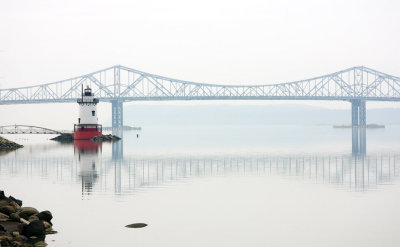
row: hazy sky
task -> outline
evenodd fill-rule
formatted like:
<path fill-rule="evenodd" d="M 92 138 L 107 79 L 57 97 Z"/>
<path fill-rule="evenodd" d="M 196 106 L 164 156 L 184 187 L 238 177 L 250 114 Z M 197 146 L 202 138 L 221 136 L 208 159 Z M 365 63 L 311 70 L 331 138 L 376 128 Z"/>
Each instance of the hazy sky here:
<path fill-rule="evenodd" d="M 268 84 L 302 79 L 325 74 L 357 65 L 363 65 L 400 77 L 400 1 L 355 1 L 347 0 L 331 1 L 315 0 L 301 1 L 293 0 L 257 1 L 253 0 L 239 1 L 182 1 L 124 1 L 120 0 L 106 1 L 102 0 L 90 1 L 75 0 L 61 1 L 48 0 L 22 1 L 0 0 L 0 88 L 16 87 L 55 81 L 86 73 L 116 64 L 120 64 L 148 72 L 191 81 L 227 84 Z"/>

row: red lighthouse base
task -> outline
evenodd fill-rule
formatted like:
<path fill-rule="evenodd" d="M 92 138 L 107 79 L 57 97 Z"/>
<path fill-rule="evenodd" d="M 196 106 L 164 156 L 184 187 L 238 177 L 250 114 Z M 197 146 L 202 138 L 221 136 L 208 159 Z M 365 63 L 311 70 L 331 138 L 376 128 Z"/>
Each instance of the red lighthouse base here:
<path fill-rule="evenodd" d="M 76 140 L 87 140 L 92 138 L 96 136 L 101 136 L 102 134 L 102 127 L 101 125 L 97 125 L 81 124 L 75 124 L 74 126 L 74 130 L 73 139 Z"/>

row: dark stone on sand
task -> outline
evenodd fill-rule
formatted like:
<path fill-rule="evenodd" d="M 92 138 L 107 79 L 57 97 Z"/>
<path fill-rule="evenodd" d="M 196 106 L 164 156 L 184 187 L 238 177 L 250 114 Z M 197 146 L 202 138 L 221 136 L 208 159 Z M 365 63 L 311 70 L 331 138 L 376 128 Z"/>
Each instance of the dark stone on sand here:
<path fill-rule="evenodd" d="M 132 223 L 134 224 L 127 225 L 124 227 L 131 228 L 142 228 L 147 226 L 147 224 L 143 223 Z"/>
<path fill-rule="evenodd" d="M 14 196 L 9 196 L 9 200 L 10 199 L 15 202 L 20 206 L 22 206 L 22 201 L 13 197 Z"/>
<path fill-rule="evenodd" d="M 42 221 L 40 220 L 37 220 L 33 221 L 28 225 L 24 228 L 24 235 L 28 237 L 35 236 L 41 236 L 45 234 L 45 227 Z"/>
<path fill-rule="evenodd" d="M 45 210 L 47 211 L 43 211 L 41 212 L 37 215 L 39 219 L 50 223 L 51 225 L 51 221 L 53 217 L 51 213 L 52 212 Z"/>

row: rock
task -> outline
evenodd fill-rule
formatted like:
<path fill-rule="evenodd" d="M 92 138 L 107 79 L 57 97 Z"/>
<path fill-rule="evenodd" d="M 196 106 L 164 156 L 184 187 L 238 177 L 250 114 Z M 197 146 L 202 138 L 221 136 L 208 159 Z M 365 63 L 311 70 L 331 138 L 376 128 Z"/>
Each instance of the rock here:
<path fill-rule="evenodd" d="M 142 228 L 147 226 L 147 224 L 143 223 L 136 223 L 128 225 L 124 226 L 126 227 L 129 228 Z"/>
<path fill-rule="evenodd" d="M 29 239 L 23 235 L 18 235 L 20 236 L 15 236 L 14 239 L 15 240 L 23 243 L 27 241 Z"/>
<path fill-rule="evenodd" d="M 49 228 L 45 230 L 45 233 L 46 235 L 51 234 L 57 234 L 58 232 L 53 230 L 52 228 Z"/>
<path fill-rule="evenodd" d="M 36 215 L 31 215 L 28 220 L 30 222 L 34 221 L 39 220 L 39 217 Z"/>
<path fill-rule="evenodd" d="M 31 222 L 30 223 L 30 224 L 24 228 L 24 235 L 28 236 L 26 237 L 37 236 L 41 236 L 45 234 L 45 227 L 42 221 L 38 220 L 36 220 Z"/>
<path fill-rule="evenodd" d="M 53 227 L 52 226 L 52 224 L 46 221 L 43 221 L 43 223 L 46 229 Z"/>
<path fill-rule="evenodd" d="M 22 206 L 22 201 L 13 197 L 14 196 L 9 196 L 9 200 L 10 198 L 13 202 L 17 203 L 21 208 Z"/>
<path fill-rule="evenodd" d="M 38 214 L 39 212 L 38 210 L 32 207 L 22 207 L 20 210 L 20 214 L 19 212 L 20 217 L 24 218 L 25 219 L 29 218 L 31 215 Z M 25 216 L 27 217 L 24 217 Z"/>
<path fill-rule="evenodd" d="M 16 211 L 20 209 L 22 207 L 17 203 L 18 202 L 12 201 L 8 204 L 13 207 Z"/>
<path fill-rule="evenodd" d="M 16 210 L 13 206 L 9 205 L 1 207 L 0 208 L 0 212 L 5 214 L 9 215 L 16 212 Z"/>
<path fill-rule="evenodd" d="M 122 138 L 116 137 L 118 136 L 114 136 L 110 134 L 109 135 L 105 135 L 97 136 L 93 137 L 91 140 L 97 142 L 102 142 L 106 141 L 108 142 L 117 141 L 121 139 Z"/>
<path fill-rule="evenodd" d="M 63 143 L 69 143 L 73 142 L 73 134 L 71 133 L 64 133 L 60 135 L 50 139 L 51 140 L 57 141 Z"/>
<path fill-rule="evenodd" d="M 2 200 L 2 199 L 6 198 L 5 195 L 4 191 L 0 190 L 0 200 Z"/>
<path fill-rule="evenodd" d="M 40 220 L 45 221 L 51 223 L 51 221 L 53 217 L 51 213 L 52 212 L 45 210 L 47 211 L 43 211 L 41 212 L 37 215 Z"/>
<path fill-rule="evenodd" d="M 0 231 L 6 232 L 6 228 L 4 226 L 0 225 Z"/>
<path fill-rule="evenodd" d="M 6 232 L 10 233 L 17 232 L 22 233 L 23 227 L 24 226 L 20 223 L 18 222 L 8 221 L 6 222 L 0 222 L 0 224 L 4 229 L 5 227 Z"/>
<path fill-rule="evenodd" d="M 15 236 L 12 242 L 12 246 L 15 247 L 24 247 L 23 243 L 19 241 L 15 240 Z M 25 246 L 27 246 L 26 244 Z"/>
<path fill-rule="evenodd" d="M 8 140 L 4 138 L 0 137 L 0 151 L 9 151 L 17 149 L 23 147 L 23 145 L 18 144 L 14 142 Z"/>
<path fill-rule="evenodd" d="M 9 219 L 9 216 L 5 214 L 1 213 L 0 214 L 0 222 L 3 221 L 5 221 Z"/>
<path fill-rule="evenodd" d="M 28 225 L 31 223 L 23 218 L 20 218 L 20 222 L 24 225 Z"/>
<path fill-rule="evenodd" d="M 12 213 L 11 215 L 10 213 L 9 219 L 13 221 L 20 222 L 20 217 L 18 213 Z"/>
<path fill-rule="evenodd" d="M 34 245 L 34 247 L 44 247 L 48 245 L 43 241 L 38 241 L 40 242 L 36 242 Z"/>
<path fill-rule="evenodd" d="M 19 236 L 21 234 L 18 232 L 12 232 L 12 235 L 15 237 Z"/>
<path fill-rule="evenodd" d="M 11 199 L 7 198 L 3 198 L 5 199 L 0 200 L 0 207 L 6 206 L 10 204 L 9 203 L 11 202 Z"/>
<path fill-rule="evenodd" d="M 10 236 L 2 235 L 4 236 L 0 236 L 0 246 L 12 246 L 11 240 L 12 242 L 13 238 Z"/>

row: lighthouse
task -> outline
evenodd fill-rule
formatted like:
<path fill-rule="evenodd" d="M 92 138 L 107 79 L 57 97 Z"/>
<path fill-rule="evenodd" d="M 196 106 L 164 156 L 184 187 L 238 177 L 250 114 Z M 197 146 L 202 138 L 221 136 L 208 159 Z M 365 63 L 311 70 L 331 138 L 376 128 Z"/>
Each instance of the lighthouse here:
<path fill-rule="evenodd" d="M 82 94 L 81 98 L 77 99 L 77 102 L 79 106 L 79 113 L 78 124 L 74 124 L 74 140 L 85 140 L 93 138 L 93 137 L 102 135 L 102 125 L 98 124 L 97 107 L 96 105 L 99 103 L 99 99 L 94 98 L 94 94 L 92 92 L 91 88 L 87 87 L 87 88 L 83 90 L 83 84 L 82 87 Z"/>

